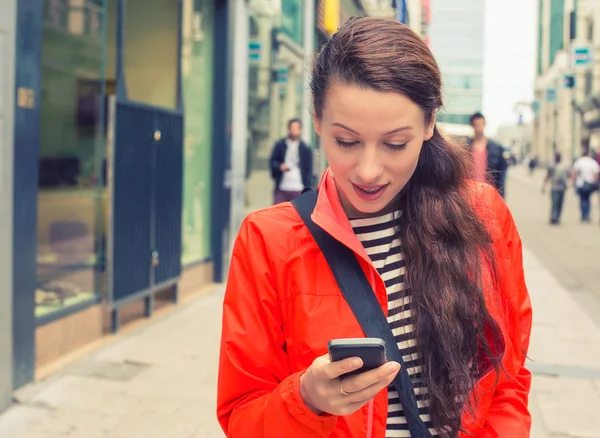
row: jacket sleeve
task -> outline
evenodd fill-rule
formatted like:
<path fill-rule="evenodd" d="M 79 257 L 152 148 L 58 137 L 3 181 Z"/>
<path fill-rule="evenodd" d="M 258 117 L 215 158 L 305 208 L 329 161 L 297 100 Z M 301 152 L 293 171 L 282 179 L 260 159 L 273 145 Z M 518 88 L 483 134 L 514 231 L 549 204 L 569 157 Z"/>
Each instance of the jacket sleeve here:
<path fill-rule="evenodd" d="M 503 376 L 496 387 L 494 395 L 487 418 L 488 424 L 488 436 L 525 438 L 530 436 L 531 416 L 528 407 L 528 400 L 531 383 L 531 374 L 525 367 L 526 354 L 528 350 L 532 323 L 532 308 L 524 277 L 522 250 L 522 243 L 511 214 L 503 199 L 494 191 L 494 201 L 497 218 L 508 258 L 509 272 L 505 273 L 507 280 L 504 287 L 509 289 L 506 294 L 510 299 L 512 304 L 508 318 L 508 331 L 513 347 L 509 354 L 513 355 L 516 367 L 512 367 L 511 377 Z"/>
<path fill-rule="evenodd" d="M 273 148 L 270 159 L 271 174 L 274 179 L 276 179 L 282 174 L 281 167 L 285 160 L 285 156 L 283 156 L 282 152 L 282 148 L 280 142 L 276 142 Z"/>
<path fill-rule="evenodd" d="M 307 146 L 308 151 L 308 155 L 307 153 L 308 159 L 307 170 L 309 185 L 311 186 L 315 186 L 315 179 L 316 179 L 313 173 L 313 152 L 312 148 L 308 147 Z"/>
<path fill-rule="evenodd" d="M 291 372 L 285 346 L 282 317 L 279 307 L 273 274 L 277 262 L 269 259 L 268 246 L 251 216 L 244 221 L 234 247 L 224 301 L 222 333 L 218 382 L 217 418 L 229 438 L 279 438 L 283 436 L 298 438 L 328 437 L 336 426 L 337 416 L 320 416 L 313 413 L 304 403 L 299 392 L 301 372 Z"/>

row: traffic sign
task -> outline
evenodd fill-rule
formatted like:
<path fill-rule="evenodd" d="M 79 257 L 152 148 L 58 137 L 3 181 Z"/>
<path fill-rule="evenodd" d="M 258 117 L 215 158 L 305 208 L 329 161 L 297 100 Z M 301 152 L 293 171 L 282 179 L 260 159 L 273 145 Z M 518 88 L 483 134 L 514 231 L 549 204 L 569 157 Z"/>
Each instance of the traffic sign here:
<path fill-rule="evenodd" d="M 586 44 L 583 45 L 573 44 L 571 48 L 571 63 L 573 68 L 582 68 L 591 67 L 593 58 L 592 47 Z"/>
<path fill-rule="evenodd" d="M 575 84 L 575 77 L 572 75 L 564 75 L 563 77 L 564 87 L 568 89 L 570 89 L 574 88 Z"/>
<path fill-rule="evenodd" d="M 262 55 L 262 44 L 260 41 L 254 40 L 250 40 L 248 46 L 249 60 L 256 63 L 260 62 Z"/>
<path fill-rule="evenodd" d="M 288 68 L 286 67 L 277 67 L 274 72 L 275 74 L 275 81 L 276 83 L 285 84 L 288 82 Z"/>

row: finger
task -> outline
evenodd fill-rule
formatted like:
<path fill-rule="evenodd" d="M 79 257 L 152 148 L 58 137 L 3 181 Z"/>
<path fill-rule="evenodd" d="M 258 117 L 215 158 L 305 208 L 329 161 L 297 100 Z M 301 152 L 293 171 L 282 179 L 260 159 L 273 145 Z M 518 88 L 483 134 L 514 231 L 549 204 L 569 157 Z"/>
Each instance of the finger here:
<path fill-rule="evenodd" d="M 354 357 L 334 362 L 331 362 L 327 356 L 328 363 L 320 368 L 321 372 L 321 378 L 324 379 L 331 380 L 336 379 L 342 375 L 359 369 L 364 365 L 361 359 L 357 357 Z"/>
<path fill-rule="evenodd" d="M 383 380 L 372 385 L 360 391 L 352 393 L 347 397 L 346 403 L 354 404 L 355 403 L 361 403 L 363 404 L 367 402 L 377 395 L 378 393 L 388 387 L 392 383 L 396 376 L 399 370 L 396 371 Z"/>
<path fill-rule="evenodd" d="M 355 393 L 378 383 L 385 381 L 392 375 L 396 375 L 400 368 L 400 365 L 396 362 L 388 362 L 380 367 L 345 379 L 343 386 L 344 390 L 349 393 Z"/>

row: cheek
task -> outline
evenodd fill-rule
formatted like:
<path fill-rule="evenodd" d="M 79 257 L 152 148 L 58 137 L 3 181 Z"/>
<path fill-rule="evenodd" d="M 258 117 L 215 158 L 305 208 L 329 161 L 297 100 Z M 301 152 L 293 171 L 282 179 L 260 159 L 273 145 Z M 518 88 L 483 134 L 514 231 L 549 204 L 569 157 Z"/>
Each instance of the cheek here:
<path fill-rule="evenodd" d="M 358 160 L 358 154 L 351 151 L 342 149 L 336 145 L 326 145 L 324 150 L 326 159 L 330 168 L 339 176 L 343 173 L 345 173 L 355 168 Z"/>
<path fill-rule="evenodd" d="M 400 180 L 407 181 L 413 174 L 417 166 L 420 154 L 421 147 L 418 148 L 408 149 L 405 152 L 401 153 L 396 157 L 387 161 L 386 170 Z"/>

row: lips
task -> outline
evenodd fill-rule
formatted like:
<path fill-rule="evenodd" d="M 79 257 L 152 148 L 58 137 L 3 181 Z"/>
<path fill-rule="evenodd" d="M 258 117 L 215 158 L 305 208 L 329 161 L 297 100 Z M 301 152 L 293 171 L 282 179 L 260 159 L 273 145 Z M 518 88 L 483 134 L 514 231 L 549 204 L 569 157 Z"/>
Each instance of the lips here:
<path fill-rule="evenodd" d="M 374 201 L 378 199 L 383 195 L 389 184 L 381 185 L 377 185 L 367 186 L 359 185 L 352 183 L 352 185 L 357 195 L 362 199 L 368 201 Z"/>

